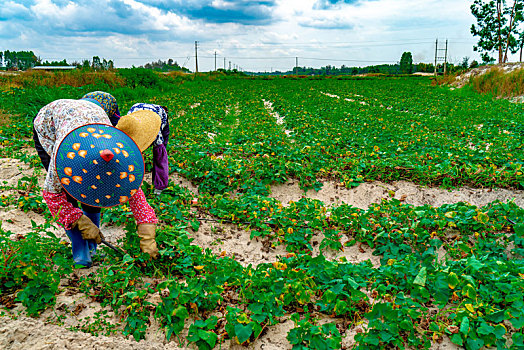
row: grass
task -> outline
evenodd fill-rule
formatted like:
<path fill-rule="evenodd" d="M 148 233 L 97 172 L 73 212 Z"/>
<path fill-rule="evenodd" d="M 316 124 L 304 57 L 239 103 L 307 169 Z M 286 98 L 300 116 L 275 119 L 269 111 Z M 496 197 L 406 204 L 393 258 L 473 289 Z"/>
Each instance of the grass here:
<path fill-rule="evenodd" d="M 81 70 L 75 70 L 67 72 L 57 72 L 35 71 L 30 70 L 19 75 L 11 76 L 13 82 L 22 87 L 34 87 L 38 86 L 55 87 L 66 85 L 74 87 L 79 87 L 87 85 L 104 84 L 113 87 L 123 86 L 126 82 L 113 71 L 95 71 L 85 72 Z"/>
<path fill-rule="evenodd" d="M 466 86 L 470 86 L 475 92 L 483 94 L 490 94 L 494 97 L 499 98 L 509 98 L 524 95 L 524 68 L 519 68 L 509 72 L 498 66 L 493 66 L 482 74 L 472 75 L 466 84 Z M 455 83 L 460 74 L 450 74 L 442 77 L 438 77 L 435 84 L 442 85 L 450 85 Z"/>
<path fill-rule="evenodd" d="M 11 114 L 7 113 L 4 111 L 0 109 L 0 126 L 9 125 L 10 125 L 12 121 L 11 116 Z"/>

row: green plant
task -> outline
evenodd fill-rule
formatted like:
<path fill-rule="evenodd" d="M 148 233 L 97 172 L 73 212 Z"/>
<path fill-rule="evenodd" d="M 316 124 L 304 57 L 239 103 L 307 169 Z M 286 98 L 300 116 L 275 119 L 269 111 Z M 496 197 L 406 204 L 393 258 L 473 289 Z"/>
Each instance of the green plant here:
<path fill-rule="evenodd" d="M 306 315 L 302 320 L 298 313 L 291 314 L 291 320 L 295 323 L 295 327 L 288 334 L 287 338 L 293 346 L 293 349 L 341 349 L 341 335 L 334 323 L 328 323 L 321 325 L 316 325 L 313 320 L 311 320 L 309 315 Z"/>
<path fill-rule="evenodd" d="M 213 330 L 218 322 L 218 318 L 216 316 L 212 316 L 206 320 L 198 320 L 193 323 L 189 328 L 187 340 L 191 342 L 195 343 L 199 350 L 209 350 L 213 349 L 217 341 L 218 337 L 216 333 Z"/>

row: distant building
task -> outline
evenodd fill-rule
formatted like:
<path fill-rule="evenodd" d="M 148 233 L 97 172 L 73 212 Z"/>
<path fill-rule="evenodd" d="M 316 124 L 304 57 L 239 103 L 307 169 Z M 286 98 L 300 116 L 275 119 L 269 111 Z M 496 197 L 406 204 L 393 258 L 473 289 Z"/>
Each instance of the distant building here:
<path fill-rule="evenodd" d="M 76 69 L 76 66 L 35 66 L 31 68 L 35 70 L 72 70 Z"/>

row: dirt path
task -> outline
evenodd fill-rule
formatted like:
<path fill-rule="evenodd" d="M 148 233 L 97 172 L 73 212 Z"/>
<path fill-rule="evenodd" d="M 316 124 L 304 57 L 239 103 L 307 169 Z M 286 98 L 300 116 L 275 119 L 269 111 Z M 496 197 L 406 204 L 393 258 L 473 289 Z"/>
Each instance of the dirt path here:
<path fill-rule="evenodd" d="M 504 201 L 513 200 L 519 207 L 524 207 L 524 191 L 520 190 L 496 189 L 485 189 L 463 188 L 449 191 L 444 189 L 424 187 L 405 181 L 399 181 L 388 184 L 377 181 L 362 184 L 357 187 L 350 189 L 338 186 L 334 181 L 325 182 L 321 190 L 317 192 L 313 190 L 305 192 L 301 190 L 297 181 L 290 180 L 286 183 L 272 186 L 271 197 L 281 201 L 284 205 L 288 205 L 290 201 L 297 201 L 304 197 L 321 200 L 327 206 L 338 205 L 345 203 L 365 210 L 373 203 L 379 203 L 383 199 L 391 198 L 390 193 L 395 198 L 412 205 L 417 206 L 428 205 L 438 207 L 444 204 L 452 204 L 460 202 L 466 202 L 478 206 L 483 206 L 496 200 Z"/>
<path fill-rule="evenodd" d="M 21 316 L 15 320 L 5 316 L 0 318 L 0 348 L 4 350 L 57 350 L 114 349 L 150 350 L 155 349 L 181 349 L 173 343 L 166 344 L 144 340 L 137 342 L 133 340 L 115 336 L 94 336 L 87 333 L 70 331 L 63 327 L 56 325 L 46 323 L 39 319 L 35 319 Z"/>

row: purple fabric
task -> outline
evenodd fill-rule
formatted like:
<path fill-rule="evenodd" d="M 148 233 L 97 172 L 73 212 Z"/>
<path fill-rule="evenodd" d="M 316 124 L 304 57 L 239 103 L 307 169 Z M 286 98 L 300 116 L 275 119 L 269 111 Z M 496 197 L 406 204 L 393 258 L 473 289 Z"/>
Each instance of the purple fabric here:
<path fill-rule="evenodd" d="M 155 189 L 159 190 L 163 190 L 168 186 L 169 176 L 168 154 L 164 144 L 162 144 L 153 147 L 153 169 L 152 174 L 153 178 L 153 182 Z"/>
<path fill-rule="evenodd" d="M 168 144 L 170 131 L 169 126 L 169 122 L 167 118 L 166 121 L 164 128 L 161 129 L 161 132 L 164 140 L 163 144 L 167 147 Z"/>

